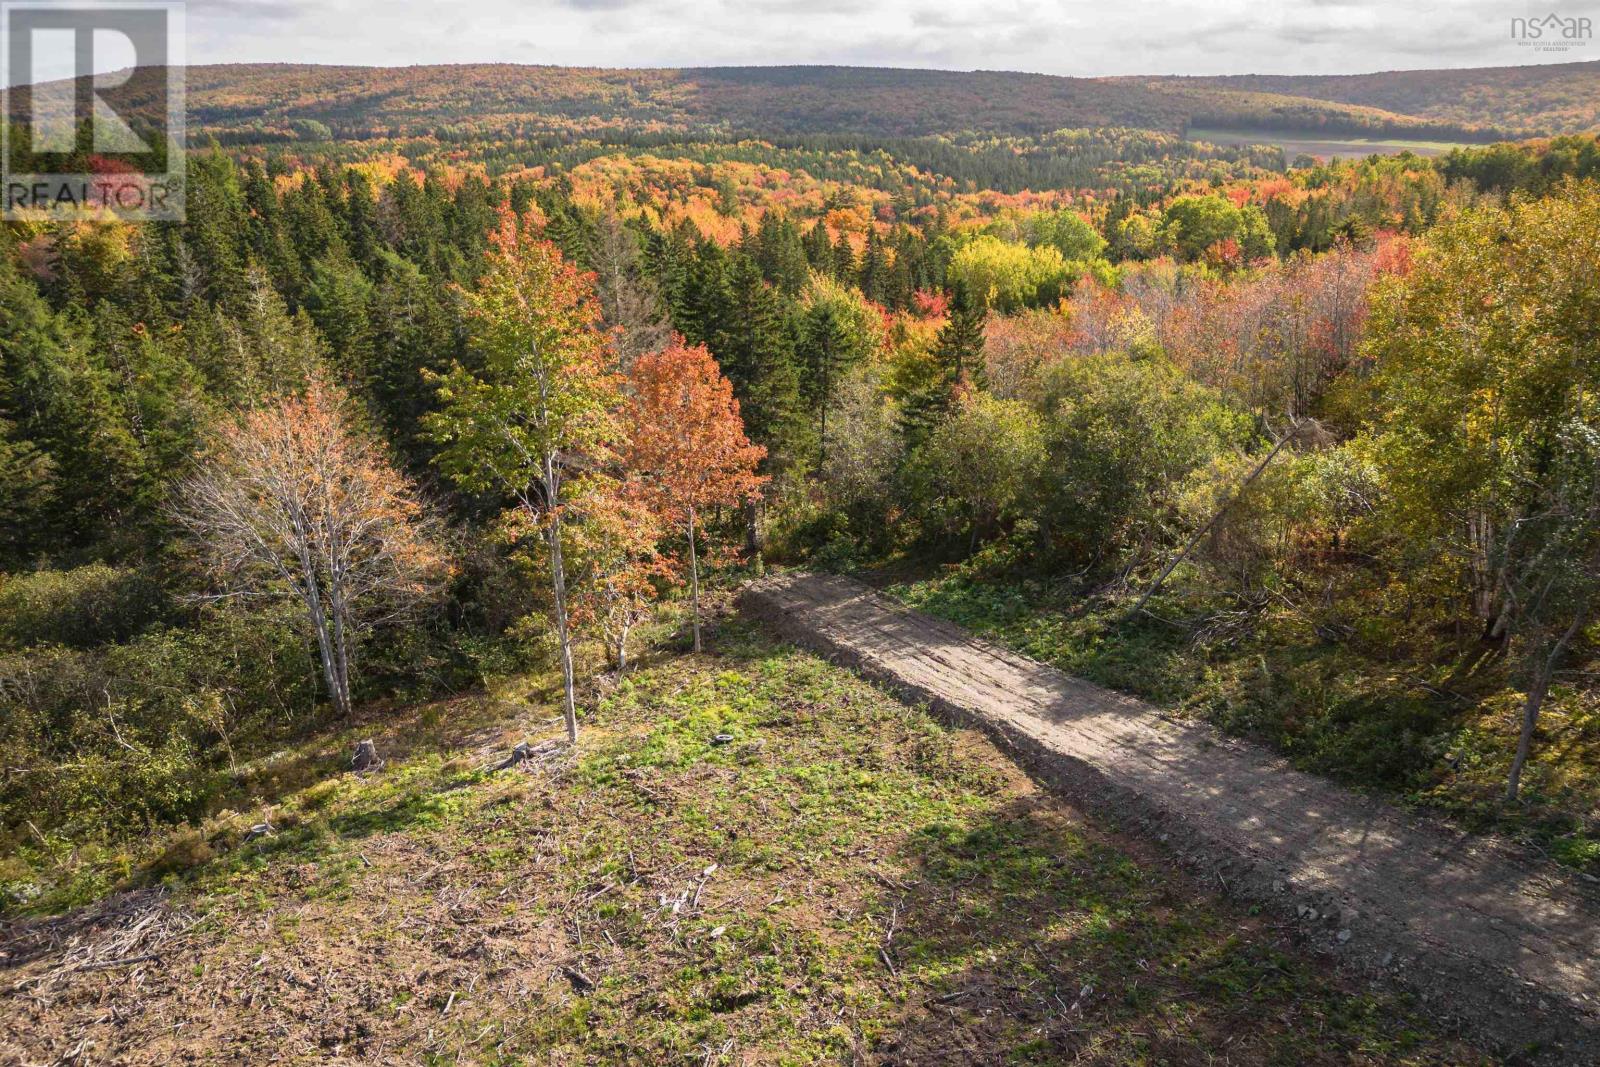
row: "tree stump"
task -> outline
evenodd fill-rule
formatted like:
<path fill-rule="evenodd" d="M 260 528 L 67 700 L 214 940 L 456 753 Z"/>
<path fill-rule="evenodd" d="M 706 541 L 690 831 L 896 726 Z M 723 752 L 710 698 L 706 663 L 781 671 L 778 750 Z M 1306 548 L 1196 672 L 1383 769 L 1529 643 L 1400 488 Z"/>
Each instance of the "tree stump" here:
<path fill-rule="evenodd" d="M 517 744 L 506 759 L 494 766 L 493 770 L 498 771 L 508 769 L 530 759 L 535 753 L 534 747 L 524 741 Z"/>
<path fill-rule="evenodd" d="M 359 774 L 377 770 L 384 764 L 384 760 L 378 756 L 374 741 L 370 739 L 358 741 L 351 763 L 352 769 Z"/>

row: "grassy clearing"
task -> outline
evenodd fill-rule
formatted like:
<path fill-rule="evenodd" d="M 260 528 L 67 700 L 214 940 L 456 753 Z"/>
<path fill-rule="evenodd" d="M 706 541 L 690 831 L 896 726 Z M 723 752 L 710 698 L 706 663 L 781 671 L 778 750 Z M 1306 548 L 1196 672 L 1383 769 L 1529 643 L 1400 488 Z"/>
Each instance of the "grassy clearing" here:
<path fill-rule="evenodd" d="M 977 567 L 953 567 L 935 578 L 893 580 L 885 590 L 906 602 L 1072 674 L 1131 693 L 1274 747 L 1301 768 L 1411 804 L 1440 811 L 1473 828 L 1497 830 L 1527 842 L 1564 864 L 1600 875 L 1600 702 L 1591 686 L 1558 686 L 1547 705 L 1520 804 L 1508 808 L 1502 801 L 1520 713 L 1520 695 L 1500 680 L 1466 678 L 1462 663 L 1411 671 L 1369 653 L 1358 640 L 1331 640 L 1294 612 L 1269 613 L 1257 619 L 1232 618 L 1223 606 L 1174 591 L 1151 606 L 1162 618 L 1123 619 L 1124 601 L 1060 595 L 1039 581 L 990 576 Z"/>
<path fill-rule="evenodd" d="M 1347 986 L 1264 923 L 1089 826 L 1023 776 L 979 734 L 948 730 L 840 669 L 729 623 L 706 656 L 657 659 L 608 692 L 588 721 L 580 759 L 552 767 L 491 773 L 481 767 L 512 741 L 554 727 L 550 706 L 486 697 L 405 709 L 283 757 L 285 766 L 319 766 L 353 736 L 374 734 L 391 763 L 376 776 L 297 779 L 273 808 L 274 835 L 240 844 L 241 816 L 224 816 L 168 841 L 137 881 L 165 867 L 170 896 L 142 905 L 198 920 L 148 962 L 60 976 L 38 919 L 9 930 L 0 999 L 10 1020 L 0 1058 L 53 1059 L 87 1038 L 93 1058 L 152 1063 L 202 1056 L 311 1060 L 400 1058 L 408 1062 L 979 1063 L 1478 1063 L 1486 1058 L 1434 1031 L 1402 998 Z M 55 932 L 84 945 L 130 922 L 76 920 Z"/>

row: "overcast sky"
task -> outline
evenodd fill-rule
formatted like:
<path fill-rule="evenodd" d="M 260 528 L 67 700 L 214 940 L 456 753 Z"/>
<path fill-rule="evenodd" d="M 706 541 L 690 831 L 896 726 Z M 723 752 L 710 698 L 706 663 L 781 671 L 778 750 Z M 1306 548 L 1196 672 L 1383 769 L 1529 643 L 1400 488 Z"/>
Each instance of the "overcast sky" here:
<path fill-rule="evenodd" d="M 1377 0 L 1103 0 L 474 0 L 470 3 L 406 0 L 189 0 L 187 46 L 188 62 L 291 61 L 385 65 L 486 61 L 613 66 L 667 66 L 804 63 L 1017 70 L 1069 75 L 1265 73 L 1340 73 L 1600 59 L 1600 42 L 1592 41 L 1565 54 L 1539 53 L 1512 40 L 1511 19 L 1532 14 L 1586 15 L 1600 25 L 1600 0 L 1429 0 L 1407 4 Z M 108 54 L 96 67 L 114 70 L 126 61 Z"/>
<path fill-rule="evenodd" d="M 189 62 L 289 60 L 378 64 L 486 61 L 622 66 L 818 63 L 1019 70 L 1076 75 L 1151 73 L 1347 73 L 1389 69 L 1513 64 L 1600 58 L 1600 42 L 1560 55 L 1535 53 L 1511 40 L 1511 19 L 1531 13 L 1587 14 L 1600 23 L 1600 2 L 1489 0 L 1401 3 L 1378 0 L 1249 0 L 1084 2 L 1080 0 L 477 0 L 471 3 L 403 0 L 189 0 Z"/>

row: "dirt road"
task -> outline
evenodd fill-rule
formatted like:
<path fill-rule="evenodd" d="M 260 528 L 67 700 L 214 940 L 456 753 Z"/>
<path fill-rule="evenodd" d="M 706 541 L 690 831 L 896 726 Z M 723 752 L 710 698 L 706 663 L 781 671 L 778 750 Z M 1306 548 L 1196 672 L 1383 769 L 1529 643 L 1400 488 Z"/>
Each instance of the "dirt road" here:
<path fill-rule="evenodd" d="M 978 639 L 949 623 L 903 607 L 851 579 L 793 572 L 763 579 L 746 588 L 741 605 L 789 638 L 854 664 L 858 669 L 1003 739 L 1032 772 L 1101 811 L 1141 827 L 1223 891 L 1256 899 L 1302 929 L 1311 945 L 1364 972 L 1384 974 L 1418 991 L 1434 1012 L 1506 1045 L 1536 1044 L 1549 1062 L 1600 1063 L 1600 889 L 1503 844 L 1449 830 L 1293 769 L 1258 747 L 1223 737 L 1204 725 L 1175 721 L 1148 704 L 1098 687 Z"/>

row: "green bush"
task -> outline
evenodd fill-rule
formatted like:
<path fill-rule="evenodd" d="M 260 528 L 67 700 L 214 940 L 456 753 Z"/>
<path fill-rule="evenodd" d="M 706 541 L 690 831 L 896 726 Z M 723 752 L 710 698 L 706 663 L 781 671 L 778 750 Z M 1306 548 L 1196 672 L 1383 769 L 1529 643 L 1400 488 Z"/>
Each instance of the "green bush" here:
<path fill-rule="evenodd" d="M 318 690 L 309 651 L 291 616 L 282 611 L 251 614 L 217 613 L 191 629 L 154 629 L 130 641 L 87 650 L 46 644 L 0 655 L 0 738 L 11 772 L 0 787 L 0 826 L 10 830 L 30 822 L 79 841 L 191 818 L 201 814 L 225 782 L 224 770 L 235 747 L 252 737 L 273 736 L 314 708 Z"/>
<path fill-rule="evenodd" d="M 1164 539 L 1176 525 L 1178 496 L 1185 479 L 1219 455 L 1243 447 L 1253 434 L 1249 417 L 1229 407 L 1215 391 L 1193 382 L 1161 357 L 1136 359 L 1113 352 L 1061 361 L 1047 386 L 1045 428 L 1048 456 L 1036 494 L 1035 513 L 1048 540 L 1067 561 L 1080 564 L 1112 559 L 1122 548 Z"/>
<path fill-rule="evenodd" d="M 974 547 L 978 538 L 997 534 L 1027 509 L 1027 496 L 1040 474 L 1046 453 L 1040 418 L 1023 402 L 996 398 L 981 392 L 965 398 L 931 433 L 907 465 L 906 478 L 911 505 L 923 522 L 924 534 L 935 539 L 965 534 Z"/>
<path fill-rule="evenodd" d="M 215 858 L 215 851 L 200 829 L 185 825 L 168 837 L 162 850 L 150 863 L 148 869 L 151 874 L 158 876 L 171 874 L 180 875 Z"/>
<path fill-rule="evenodd" d="M 159 619 L 168 611 L 167 599 L 160 587 L 141 572 L 97 563 L 65 571 L 47 570 L 0 577 L 0 643 L 15 649 L 48 642 L 82 648 L 129 638 Z"/>

